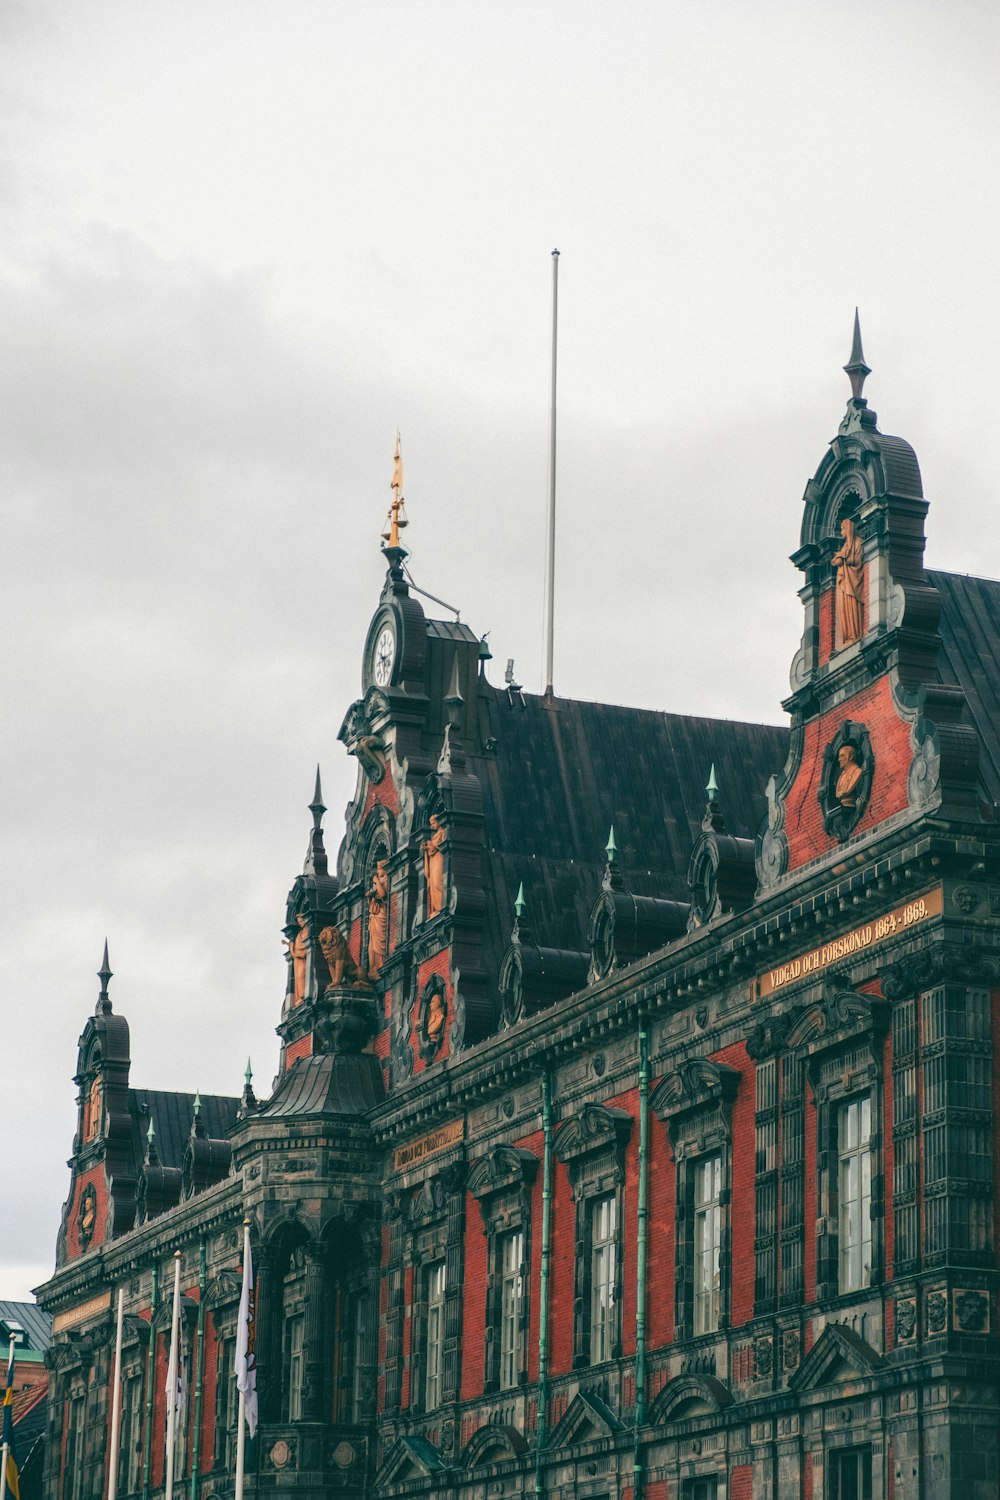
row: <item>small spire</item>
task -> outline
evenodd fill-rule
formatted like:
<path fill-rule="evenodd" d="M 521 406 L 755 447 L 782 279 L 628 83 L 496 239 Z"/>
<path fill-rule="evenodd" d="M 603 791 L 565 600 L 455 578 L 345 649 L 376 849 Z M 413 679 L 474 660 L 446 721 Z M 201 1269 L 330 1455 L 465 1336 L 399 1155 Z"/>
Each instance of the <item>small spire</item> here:
<path fill-rule="evenodd" d="M 196 1090 L 196 1092 L 193 1103 L 193 1112 L 196 1120 L 200 1114 L 202 1107 L 200 1097 L 200 1092 Z"/>
<path fill-rule="evenodd" d="M 252 1085 L 252 1074 L 251 1061 L 248 1056 L 245 1074 L 245 1084 L 242 1094 L 238 1114 L 239 1118 L 244 1118 L 250 1113 L 257 1109 L 257 1100 Z"/>
<path fill-rule="evenodd" d="M 248 1088 L 251 1084 L 253 1075 L 250 1056 L 248 1056 L 244 1077 L 245 1077 L 245 1083 Z"/>
<path fill-rule="evenodd" d="M 514 904 L 515 914 L 519 922 L 523 916 L 526 908 L 526 902 L 524 894 L 523 880 L 519 885 L 518 892 Z"/>
<path fill-rule="evenodd" d="M 393 494 L 387 517 L 387 530 L 381 534 L 386 551 L 402 549 L 399 532 L 409 524 L 405 512 L 403 488 L 403 466 L 401 457 L 400 434 L 397 430 L 391 486 Z"/>
<path fill-rule="evenodd" d="M 856 306 L 850 362 L 844 368 L 850 379 L 852 396 L 853 400 L 861 400 L 864 381 L 871 371 L 865 362 L 863 352 L 858 310 Z"/>
<path fill-rule="evenodd" d="M 719 788 L 717 783 L 714 763 L 712 763 L 706 788 L 709 801 L 716 801 Z"/>
<path fill-rule="evenodd" d="M 156 1135 L 152 1115 L 150 1115 L 149 1125 L 146 1134 L 146 1139 L 147 1143 L 145 1159 L 147 1164 L 156 1164 L 158 1161 L 158 1156 L 155 1144 Z"/>
<path fill-rule="evenodd" d="M 146 1134 L 148 1146 L 152 1146 L 155 1139 L 155 1131 L 153 1118 L 151 1114 Z"/>
<path fill-rule="evenodd" d="M 317 765 L 316 780 L 313 799 L 309 806 L 313 821 L 302 874 L 309 876 L 326 876 L 328 872 L 328 865 L 322 829 L 322 818 L 326 808 L 323 802 L 319 766 Z"/>
<path fill-rule="evenodd" d="M 714 763 L 712 763 L 706 788 L 707 802 L 702 822 L 702 829 L 706 832 L 720 833 L 725 831 L 724 817 L 718 797 L 719 788 L 716 776 Z"/>
<path fill-rule="evenodd" d="M 101 980 L 101 988 L 98 999 L 97 1006 L 98 1013 L 111 1013 L 111 1004 L 108 994 L 108 985 L 114 971 L 110 971 L 107 938 L 105 938 L 102 965 L 96 976 Z"/>
<path fill-rule="evenodd" d="M 450 681 L 448 691 L 443 701 L 448 713 L 447 717 L 449 722 L 457 725 L 460 720 L 461 710 L 464 705 L 464 700 L 460 690 L 458 653 L 457 649 L 453 658 Z"/>
<path fill-rule="evenodd" d="M 606 846 L 606 852 L 608 864 L 612 865 L 616 862 L 617 856 L 617 847 L 615 839 L 614 825 L 612 824 L 609 831 L 608 842 Z"/>

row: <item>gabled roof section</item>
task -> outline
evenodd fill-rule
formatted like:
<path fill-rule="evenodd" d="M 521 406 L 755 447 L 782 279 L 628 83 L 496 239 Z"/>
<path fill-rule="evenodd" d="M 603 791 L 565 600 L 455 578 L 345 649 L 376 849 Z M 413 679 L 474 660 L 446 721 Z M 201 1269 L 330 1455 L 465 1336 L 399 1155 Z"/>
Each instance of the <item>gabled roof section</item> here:
<path fill-rule="evenodd" d="M 194 1111 L 195 1094 L 129 1088 L 129 1111 L 131 1119 L 133 1159 L 138 1164 L 143 1162 L 146 1146 L 146 1135 L 151 1115 L 154 1123 L 156 1152 L 161 1166 L 182 1168 L 184 1149 L 190 1134 Z M 208 1138 L 219 1139 L 226 1137 L 235 1122 L 240 1099 L 226 1096 L 200 1095 L 201 1110 L 200 1118 Z"/>
<path fill-rule="evenodd" d="M 547 946 L 580 952 L 585 946 L 590 911 L 601 886 L 609 828 L 613 823 L 624 884 L 633 894 L 688 901 L 687 866 L 704 817 L 706 779 L 714 763 L 730 833 L 753 838 L 766 812 L 765 789 L 769 776 L 784 765 L 789 737 L 786 729 L 535 695 L 505 690 L 480 680 L 478 744 L 468 747 L 469 767 L 482 783 L 491 900 L 487 902 L 489 939 L 496 974 L 512 928 L 514 896 L 523 880 L 536 938 Z"/>
<path fill-rule="evenodd" d="M 803 1392 L 837 1383 L 869 1378 L 884 1368 L 885 1361 L 869 1344 L 845 1324 L 832 1323 L 827 1326 L 796 1372 L 789 1378 L 789 1387 L 796 1392 Z"/>
<path fill-rule="evenodd" d="M 623 1424 L 606 1403 L 596 1394 L 580 1390 L 576 1395 L 550 1435 L 547 1446 L 556 1449 L 582 1443 L 611 1439 L 623 1429 Z"/>
<path fill-rule="evenodd" d="M 428 1441 L 420 1437 L 400 1436 L 392 1446 L 375 1478 L 375 1491 L 414 1479 L 425 1479 L 439 1474 L 447 1468 L 437 1449 Z"/>
<path fill-rule="evenodd" d="M 966 575 L 928 570 L 928 578 L 940 593 L 942 610 L 938 628 L 942 642 L 938 662 L 940 681 L 957 683 L 965 692 L 970 712 L 980 736 L 980 793 L 989 802 L 1000 803 L 1000 582 Z"/>
<path fill-rule="evenodd" d="M 0 1300 L 0 1321 L 8 1331 L 3 1335 L 2 1346 L 6 1350 L 11 1324 L 19 1325 L 25 1335 L 25 1343 L 16 1345 L 16 1358 L 19 1362 L 28 1351 L 44 1352 L 49 1346 L 51 1339 L 52 1317 L 34 1302 Z"/>

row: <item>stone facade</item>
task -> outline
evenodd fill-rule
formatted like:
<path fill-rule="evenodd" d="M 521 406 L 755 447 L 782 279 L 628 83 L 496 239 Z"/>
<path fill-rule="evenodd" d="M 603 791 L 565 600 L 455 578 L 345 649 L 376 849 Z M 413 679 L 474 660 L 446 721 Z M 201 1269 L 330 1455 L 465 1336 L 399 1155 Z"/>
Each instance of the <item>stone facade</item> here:
<path fill-rule="evenodd" d="M 928 1495 L 984 1500 L 998 1490 L 997 1029 L 1000 1024 L 1000 698 L 1000 585 L 924 570 L 925 502 L 913 449 L 880 433 L 860 387 L 805 496 L 799 549 L 805 628 L 792 668 L 788 731 L 537 698 L 487 681 L 487 649 L 465 625 L 428 619 L 409 589 L 396 544 L 364 649 L 364 690 L 339 735 L 359 767 L 335 876 L 328 867 L 318 782 L 306 865 L 288 895 L 289 954 L 278 1085 L 269 1100 L 156 1099 L 131 1086 L 128 1029 L 103 991 L 79 1044 L 79 1126 L 55 1274 L 39 1294 L 53 1317 L 47 1486 L 53 1500 L 100 1496 L 106 1487 L 113 1291 L 127 1292 L 120 1495 L 153 1497 L 163 1486 L 165 1339 L 174 1252 L 181 1251 L 188 1389 L 177 1461 L 191 1498 L 231 1495 L 235 1402 L 232 1362 L 244 1216 L 250 1220 L 258 1282 L 261 1429 L 250 1449 L 248 1492 L 483 1500 L 531 1494 L 597 1500 L 924 1500 Z M 838 649 L 834 555 L 847 519 L 862 542 L 861 637 Z"/>

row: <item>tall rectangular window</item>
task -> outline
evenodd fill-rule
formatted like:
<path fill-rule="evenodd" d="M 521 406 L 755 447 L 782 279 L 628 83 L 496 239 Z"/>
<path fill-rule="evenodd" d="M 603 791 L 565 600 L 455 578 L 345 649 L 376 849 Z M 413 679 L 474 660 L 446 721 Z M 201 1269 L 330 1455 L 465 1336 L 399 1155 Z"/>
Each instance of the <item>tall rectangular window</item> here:
<path fill-rule="evenodd" d="M 442 1393 L 442 1376 L 445 1324 L 446 1267 L 443 1260 L 430 1266 L 427 1271 L 427 1319 L 425 1373 L 425 1408 L 430 1411 L 440 1405 Z"/>
<path fill-rule="evenodd" d="M 866 1445 L 861 1447 L 837 1450 L 831 1454 L 829 1472 L 830 1484 L 829 1488 L 830 1500 L 872 1500 L 872 1448 Z"/>
<path fill-rule="evenodd" d="M 590 1351 L 591 1363 L 599 1363 L 611 1358 L 614 1339 L 614 1300 L 616 1268 L 617 1227 L 616 1196 L 609 1195 L 594 1201 L 591 1211 L 591 1300 Z"/>
<path fill-rule="evenodd" d="M 524 1290 L 522 1272 L 524 1237 L 522 1230 L 515 1230 L 502 1236 L 499 1248 L 501 1286 L 500 1309 L 500 1362 L 499 1383 L 501 1389 L 511 1389 L 517 1384 L 520 1371 L 520 1329 L 522 1318 Z"/>
<path fill-rule="evenodd" d="M 228 1338 L 219 1341 L 217 1353 L 215 1407 L 214 1460 L 217 1467 L 229 1467 L 232 1453 L 232 1438 L 236 1415 L 236 1393 L 234 1363 L 234 1339 Z"/>
<path fill-rule="evenodd" d="M 303 1374 L 304 1317 L 301 1313 L 287 1318 L 284 1327 L 284 1361 L 285 1379 L 284 1384 L 283 1419 L 289 1421 L 301 1420 Z"/>
<path fill-rule="evenodd" d="M 696 1162 L 694 1172 L 694 1332 L 697 1336 L 718 1329 L 720 1298 L 721 1194 L 721 1155 L 715 1155 Z"/>
<path fill-rule="evenodd" d="M 868 1095 L 843 1103 L 838 1110 L 839 1287 L 842 1293 L 857 1290 L 870 1285 L 872 1265 L 871 1177 L 871 1101 Z"/>

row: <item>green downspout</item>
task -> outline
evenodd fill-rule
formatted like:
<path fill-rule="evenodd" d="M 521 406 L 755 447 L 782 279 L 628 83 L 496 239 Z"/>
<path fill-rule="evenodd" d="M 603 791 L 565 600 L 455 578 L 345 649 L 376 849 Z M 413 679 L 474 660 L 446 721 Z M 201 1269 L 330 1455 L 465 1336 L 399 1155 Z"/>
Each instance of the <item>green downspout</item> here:
<path fill-rule="evenodd" d="M 143 1485 L 142 1494 L 143 1500 L 148 1500 L 150 1492 L 150 1470 L 152 1446 L 152 1433 L 155 1369 L 155 1352 L 156 1338 L 154 1325 L 159 1295 L 159 1265 L 155 1263 L 152 1273 L 151 1311 L 149 1349 L 147 1360 L 147 1390 L 143 1464 Z"/>
<path fill-rule="evenodd" d="M 647 1018 L 643 1010 L 639 1017 L 639 1149 L 637 1203 L 637 1293 L 636 1316 L 635 1395 L 634 1460 L 633 1500 L 640 1500 L 645 1477 L 641 1454 L 641 1432 L 645 1424 L 646 1390 L 646 1316 L 648 1145 L 648 1116 L 649 1060 Z"/>
<path fill-rule="evenodd" d="M 206 1242 L 202 1238 L 199 1248 L 199 1302 L 197 1318 L 197 1352 L 195 1382 L 194 1430 L 190 1491 L 191 1500 L 197 1500 L 199 1489 L 200 1459 L 200 1444 L 203 1394 L 205 1305 L 205 1295 L 207 1279 Z"/>
<path fill-rule="evenodd" d="M 551 1079 L 549 1069 L 546 1064 L 542 1082 L 543 1170 L 539 1331 L 539 1381 L 535 1493 L 540 1496 L 544 1493 L 543 1480 L 543 1452 L 547 1439 L 549 1294 L 551 1195 L 551 1142 L 552 1132 Z"/>

